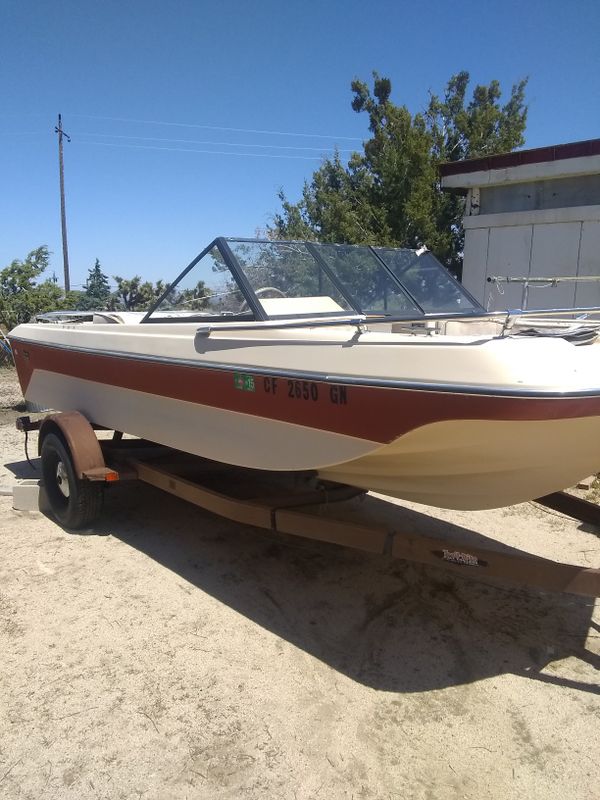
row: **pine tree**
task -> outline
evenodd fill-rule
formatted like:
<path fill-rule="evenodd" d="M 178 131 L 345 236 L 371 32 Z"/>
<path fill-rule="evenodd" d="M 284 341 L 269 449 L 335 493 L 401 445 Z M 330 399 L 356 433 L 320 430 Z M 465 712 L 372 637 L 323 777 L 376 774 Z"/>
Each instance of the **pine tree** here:
<path fill-rule="evenodd" d="M 353 244 L 371 244 L 416 248 L 426 245 L 452 272 L 460 273 L 464 240 L 462 225 L 464 198 L 441 191 L 438 167 L 440 163 L 513 150 L 523 144 L 527 110 L 524 100 L 526 79 L 513 86 L 510 98 L 504 106 L 500 104 L 501 90 L 498 81 L 474 88 L 471 100 L 467 102 L 468 72 L 460 72 L 448 81 L 443 99 L 431 94 L 426 111 L 412 115 L 406 106 L 392 103 L 392 82 L 374 72 L 372 92 L 364 81 L 354 80 L 351 85 L 353 93 L 352 107 L 355 112 L 368 114 L 370 138 L 363 143 L 363 150 L 352 154 L 346 166 L 337 154 L 326 160 L 305 185 L 299 202 L 292 203 L 280 192 L 281 207 L 268 234 L 273 238 L 297 238 Z"/>
<path fill-rule="evenodd" d="M 99 260 L 96 258 L 94 266 L 89 269 L 81 304 L 82 310 L 102 310 L 107 308 L 111 294 L 110 286 L 108 277 L 102 272 Z"/>

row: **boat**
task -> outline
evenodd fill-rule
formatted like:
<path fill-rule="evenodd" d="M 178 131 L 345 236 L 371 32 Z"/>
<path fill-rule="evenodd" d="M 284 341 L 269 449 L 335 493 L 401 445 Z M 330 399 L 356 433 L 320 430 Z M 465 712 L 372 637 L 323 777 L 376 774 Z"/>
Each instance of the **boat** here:
<path fill-rule="evenodd" d="M 555 312 L 487 312 L 427 250 L 218 237 L 193 259 L 148 311 L 57 312 L 16 327 L 9 336 L 25 400 L 58 411 L 79 411 L 93 425 L 129 434 L 218 462 L 267 471 L 312 471 L 320 478 L 432 506 L 459 509 L 481 509 L 511 505 L 561 490 L 600 469 L 600 382 L 597 309 L 559 310 Z"/>

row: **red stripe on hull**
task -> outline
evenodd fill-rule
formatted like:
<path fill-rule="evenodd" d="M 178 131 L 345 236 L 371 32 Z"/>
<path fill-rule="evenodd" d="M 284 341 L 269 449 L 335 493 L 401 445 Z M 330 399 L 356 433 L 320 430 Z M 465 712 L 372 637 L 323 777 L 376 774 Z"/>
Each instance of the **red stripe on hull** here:
<path fill-rule="evenodd" d="M 76 351 L 25 342 L 15 342 L 15 359 L 22 388 L 25 392 L 34 371 L 38 369 L 122 388 L 171 398 L 383 443 L 388 443 L 404 433 L 427 424 L 454 419 L 529 420 L 574 418 L 600 415 L 600 397 L 554 398 L 502 397 L 358 385 L 336 385 L 320 381 L 292 380 L 255 375 L 245 384 L 234 367 L 229 371 L 211 368 L 200 363 L 197 367 Z"/>

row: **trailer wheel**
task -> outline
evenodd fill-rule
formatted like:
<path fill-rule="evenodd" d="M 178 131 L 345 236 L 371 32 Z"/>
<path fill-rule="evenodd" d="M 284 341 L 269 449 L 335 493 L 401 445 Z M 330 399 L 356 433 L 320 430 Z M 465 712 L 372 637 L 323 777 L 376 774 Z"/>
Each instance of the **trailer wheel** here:
<path fill-rule="evenodd" d="M 98 516 L 102 508 L 103 496 L 103 484 L 77 478 L 69 449 L 60 437 L 53 433 L 48 433 L 44 438 L 41 449 L 41 464 L 43 480 L 52 513 L 60 524 L 69 529 L 76 530 L 89 526 Z"/>

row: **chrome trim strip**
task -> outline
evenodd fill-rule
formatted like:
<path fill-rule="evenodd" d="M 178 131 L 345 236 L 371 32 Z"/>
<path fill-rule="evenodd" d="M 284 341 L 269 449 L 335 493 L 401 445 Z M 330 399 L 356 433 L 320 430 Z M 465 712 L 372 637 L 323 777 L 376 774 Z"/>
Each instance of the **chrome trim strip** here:
<path fill-rule="evenodd" d="M 171 365 L 210 370 L 237 372 L 248 374 L 345 385 L 366 386 L 374 388 L 394 389 L 479 396 L 564 400 L 588 397 L 600 397 L 600 388 L 569 392 L 511 389 L 496 386 L 482 387 L 463 384 L 432 383 L 379 378 L 369 378 L 313 372 L 304 372 L 282 368 L 259 367 L 242 364 L 231 364 L 215 362 L 198 361 L 190 359 L 170 358 L 112 350 L 102 350 L 52 343 L 42 342 L 14 337 L 9 335 L 9 339 L 20 344 L 44 347 L 96 356 L 103 356 L 133 361 L 138 360 L 167 366 Z"/>
<path fill-rule="evenodd" d="M 196 336 L 208 337 L 211 333 L 254 330 L 285 330 L 289 329 L 343 326 L 361 327 L 368 321 L 365 315 L 345 316 L 334 319 L 317 319 L 311 318 L 300 320 L 288 319 L 276 320 L 271 318 L 266 321 L 257 321 L 249 323 L 219 324 L 215 325 L 208 324 L 199 326 L 196 332 Z"/>

